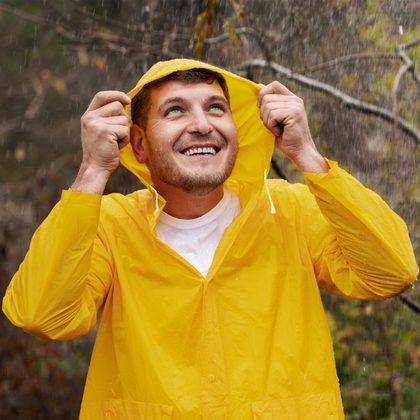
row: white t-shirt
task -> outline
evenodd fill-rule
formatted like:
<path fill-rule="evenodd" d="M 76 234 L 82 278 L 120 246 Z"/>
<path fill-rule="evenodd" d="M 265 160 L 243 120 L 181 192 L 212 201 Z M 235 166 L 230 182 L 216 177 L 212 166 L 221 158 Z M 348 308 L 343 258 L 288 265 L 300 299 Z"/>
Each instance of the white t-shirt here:
<path fill-rule="evenodd" d="M 194 219 L 178 219 L 162 211 L 156 225 L 156 230 L 158 238 L 173 249 L 191 264 L 205 277 L 211 265 L 218 244 L 225 229 L 240 212 L 240 203 L 237 195 L 225 188 L 222 200 L 212 209 L 204 215 Z"/>

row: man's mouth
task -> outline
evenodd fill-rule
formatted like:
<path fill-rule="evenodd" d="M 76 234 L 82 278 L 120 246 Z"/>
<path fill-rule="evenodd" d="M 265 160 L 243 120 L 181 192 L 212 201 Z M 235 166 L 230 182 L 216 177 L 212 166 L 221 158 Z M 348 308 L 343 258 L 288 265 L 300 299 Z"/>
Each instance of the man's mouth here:
<path fill-rule="evenodd" d="M 220 149 L 216 147 L 212 146 L 207 146 L 209 147 L 191 147 L 181 151 L 182 154 L 186 156 L 205 155 L 215 155 Z"/>

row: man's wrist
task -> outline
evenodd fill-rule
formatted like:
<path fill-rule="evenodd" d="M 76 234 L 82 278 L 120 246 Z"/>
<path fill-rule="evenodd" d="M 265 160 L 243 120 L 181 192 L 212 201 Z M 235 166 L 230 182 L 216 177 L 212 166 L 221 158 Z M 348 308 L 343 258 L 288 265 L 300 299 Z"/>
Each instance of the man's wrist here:
<path fill-rule="evenodd" d="M 311 149 L 304 154 L 300 154 L 297 158 L 293 159 L 293 161 L 301 173 L 308 172 L 318 174 L 327 173 L 331 169 L 321 154 L 315 149 Z"/>
<path fill-rule="evenodd" d="M 102 195 L 105 189 L 107 183 L 111 174 L 109 171 L 100 169 L 96 167 L 86 165 L 82 163 L 77 176 L 74 182 L 70 188 L 72 191 L 83 192 Z"/>

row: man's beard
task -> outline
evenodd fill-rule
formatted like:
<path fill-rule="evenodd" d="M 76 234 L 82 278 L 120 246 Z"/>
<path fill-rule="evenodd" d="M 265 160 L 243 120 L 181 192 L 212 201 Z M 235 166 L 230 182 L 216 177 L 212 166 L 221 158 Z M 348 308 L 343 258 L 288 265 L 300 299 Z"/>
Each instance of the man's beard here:
<path fill-rule="evenodd" d="M 202 169 L 198 168 L 193 171 L 189 171 L 179 165 L 171 154 L 168 158 L 167 154 L 160 150 L 153 150 L 151 156 L 149 150 L 149 156 L 153 162 L 151 170 L 154 181 L 158 180 L 162 182 L 182 190 L 186 192 L 201 195 L 205 195 L 224 183 L 230 175 L 234 166 L 238 152 L 238 148 L 237 144 L 231 144 L 227 150 L 224 148 L 217 153 L 228 153 L 224 162 L 223 167 L 216 169 L 209 173 L 206 169 Z"/>

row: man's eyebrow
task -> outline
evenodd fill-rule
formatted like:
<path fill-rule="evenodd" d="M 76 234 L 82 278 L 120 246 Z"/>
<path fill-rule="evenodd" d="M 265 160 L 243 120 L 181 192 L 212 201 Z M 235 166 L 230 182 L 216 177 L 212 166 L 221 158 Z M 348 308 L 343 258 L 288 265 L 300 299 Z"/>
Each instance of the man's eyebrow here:
<path fill-rule="evenodd" d="M 171 98 L 167 98 L 158 108 L 158 111 L 162 111 L 163 108 L 170 104 L 175 103 L 185 103 L 186 101 L 184 98 L 180 97 L 169 97 Z"/>
<path fill-rule="evenodd" d="M 182 104 L 188 101 L 185 98 L 181 97 L 168 97 L 158 108 L 158 112 L 164 110 L 162 109 L 169 105 L 177 103 L 178 104 Z M 228 102 L 226 98 L 222 95 L 212 95 L 204 99 L 206 103 L 214 101 L 219 101 L 224 102 L 228 106 Z"/>
<path fill-rule="evenodd" d="M 228 104 L 228 102 L 226 98 L 222 95 L 213 95 L 208 98 L 206 98 L 207 103 L 208 102 L 217 101 L 221 101 L 227 104 Z"/>

